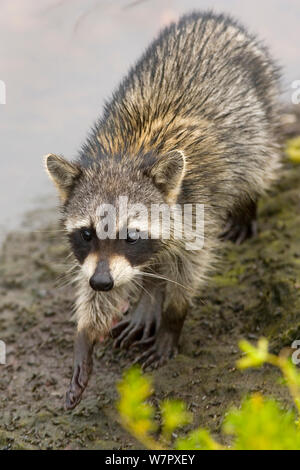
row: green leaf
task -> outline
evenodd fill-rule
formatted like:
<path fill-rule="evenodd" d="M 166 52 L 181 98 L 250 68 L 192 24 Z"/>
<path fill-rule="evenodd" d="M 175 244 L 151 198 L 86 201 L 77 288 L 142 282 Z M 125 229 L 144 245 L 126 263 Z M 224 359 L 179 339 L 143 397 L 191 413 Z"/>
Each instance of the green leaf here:
<path fill-rule="evenodd" d="M 300 434 L 299 429 L 295 423 L 295 416 L 293 412 L 282 410 L 274 399 L 265 399 L 261 394 L 256 394 L 245 400 L 240 409 L 232 409 L 225 419 L 223 427 L 224 432 L 234 436 L 233 450 L 300 450 Z"/>
<path fill-rule="evenodd" d="M 300 136 L 293 139 L 288 140 L 286 150 L 286 152 L 290 160 L 294 163 L 300 163 Z"/>
<path fill-rule="evenodd" d="M 178 450 L 218 450 L 222 447 L 216 442 L 213 439 L 207 431 L 203 429 L 197 429 L 199 430 L 192 431 L 187 437 L 183 438 L 178 438 L 175 444 L 175 449 Z"/>
<path fill-rule="evenodd" d="M 283 369 L 284 369 L 285 377 L 285 383 L 289 384 L 290 385 L 300 387 L 300 374 L 296 367 L 292 362 L 290 359 L 286 359 Z"/>
<path fill-rule="evenodd" d="M 161 409 L 162 421 L 163 425 L 162 430 L 164 436 L 167 437 L 171 435 L 176 428 L 182 427 L 188 424 L 192 421 L 192 415 L 189 411 L 188 413 L 185 403 L 179 401 L 175 401 L 165 400 L 161 405 Z"/>
<path fill-rule="evenodd" d="M 268 357 L 268 342 L 266 338 L 261 338 L 258 343 L 257 347 L 252 346 L 250 343 L 243 339 L 239 344 L 241 351 L 245 353 L 245 357 L 241 358 L 237 363 L 238 368 L 245 369 L 251 367 L 259 367 L 267 361 Z"/>
<path fill-rule="evenodd" d="M 143 376 L 141 369 L 138 367 L 134 367 L 125 373 L 122 380 L 118 385 L 118 389 L 120 397 L 118 404 L 118 409 L 122 419 L 133 432 L 143 435 L 155 430 L 157 426 L 153 420 L 155 412 L 154 408 L 145 401 L 152 395 L 152 386 L 150 378 Z"/>

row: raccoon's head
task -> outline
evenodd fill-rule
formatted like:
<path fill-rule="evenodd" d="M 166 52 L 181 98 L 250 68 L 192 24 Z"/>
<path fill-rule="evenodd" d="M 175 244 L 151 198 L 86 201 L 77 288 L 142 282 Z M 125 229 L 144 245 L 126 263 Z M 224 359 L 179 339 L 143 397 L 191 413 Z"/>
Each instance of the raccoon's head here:
<path fill-rule="evenodd" d="M 180 191 L 185 169 L 185 160 L 182 151 L 173 151 L 157 159 L 150 155 L 141 158 L 102 158 L 86 167 L 79 162 L 71 163 L 59 156 L 51 154 L 46 157 L 46 167 L 48 172 L 58 189 L 63 206 L 63 220 L 73 252 L 92 288 L 97 291 L 107 291 L 131 281 L 142 276 L 143 269 L 151 264 L 163 246 L 162 240 L 157 236 L 153 237 L 153 227 L 150 218 L 152 204 L 175 205 Z"/>

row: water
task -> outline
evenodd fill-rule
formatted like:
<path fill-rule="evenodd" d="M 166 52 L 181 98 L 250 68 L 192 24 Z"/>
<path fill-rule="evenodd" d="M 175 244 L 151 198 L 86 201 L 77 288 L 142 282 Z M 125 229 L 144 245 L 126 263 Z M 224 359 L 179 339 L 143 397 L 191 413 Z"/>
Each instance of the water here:
<path fill-rule="evenodd" d="M 83 141 L 91 124 L 100 113 L 103 102 L 161 27 L 192 9 L 213 8 L 217 11 L 225 11 L 239 18 L 269 44 L 274 55 L 284 67 L 285 99 L 290 100 L 292 82 L 300 79 L 300 34 L 299 30 L 300 0 L 248 0 L 243 2 L 235 0 L 204 1 L 188 0 L 148 0 L 137 2 L 130 0 L 13 0 L 2 0 L 0 23 L 0 79 L 6 83 L 6 104 L 0 104 L 0 185 L 1 189 L 0 212 L 0 225 L 2 237 L 7 230 L 18 228 L 24 212 L 39 206 L 48 207 L 55 203 L 56 194 L 44 171 L 42 156 L 50 152 L 58 153 L 72 159 Z"/>

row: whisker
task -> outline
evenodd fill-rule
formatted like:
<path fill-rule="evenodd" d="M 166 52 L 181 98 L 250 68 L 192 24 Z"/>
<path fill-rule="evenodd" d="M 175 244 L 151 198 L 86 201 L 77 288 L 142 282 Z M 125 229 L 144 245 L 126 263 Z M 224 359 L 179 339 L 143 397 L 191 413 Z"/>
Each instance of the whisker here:
<path fill-rule="evenodd" d="M 141 272 L 141 276 L 146 276 L 158 279 L 166 280 L 165 281 L 173 283 L 183 288 L 192 292 L 192 289 L 178 282 L 160 275 L 148 273 L 143 272 L 142 274 Z"/>
<path fill-rule="evenodd" d="M 147 296 L 148 294 L 151 299 L 153 302 L 153 295 L 151 295 L 151 293 L 140 283 L 134 278 L 131 280 L 139 287 L 146 292 Z"/>
<path fill-rule="evenodd" d="M 66 233 L 66 231 L 65 229 L 49 230 L 28 230 L 25 229 L 21 230 L 17 230 L 13 233 L 59 233 L 63 232 Z"/>

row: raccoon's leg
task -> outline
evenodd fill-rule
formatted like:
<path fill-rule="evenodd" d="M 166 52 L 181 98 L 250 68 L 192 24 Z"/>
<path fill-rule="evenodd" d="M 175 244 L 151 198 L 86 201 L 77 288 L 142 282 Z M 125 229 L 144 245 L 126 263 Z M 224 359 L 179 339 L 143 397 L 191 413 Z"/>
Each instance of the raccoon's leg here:
<path fill-rule="evenodd" d="M 178 350 L 178 345 L 181 332 L 188 309 L 188 302 L 185 301 L 178 290 L 172 289 L 168 294 L 168 296 L 171 300 L 163 311 L 160 325 L 157 332 L 154 340 L 154 344 L 150 347 L 136 359 L 135 363 L 141 363 L 143 369 L 150 367 L 154 369 L 163 365 L 171 358 L 177 354 Z"/>
<path fill-rule="evenodd" d="M 70 410 L 76 407 L 81 400 L 82 395 L 88 383 L 90 375 L 92 371 L 93 362 L 92 361 L 92 355 L 96 339 L 89 329 L 81 329 L 77 334 L 74 345 L 74 356 L 73 375 L 66 396 L 66 409 Z"/>
<path fill-rule="evenodd" d="M 155 287 L 151 284 L 146 284 L 143 293 L 137 306 L 134 312 L 125 319 L 116 325 L 112 330 L 112 335 L 115 339 L 114 346 L 126 349 L 132 346 L 145 346 L 154 342 L 155 334 L 159 327 L 161 320 L 163 297 L 163 288 L 159 287 Z"/>
<path fill-rule="evenodd" d="M 253 237 L 257 235 L 257 219 L 256 221 L 257 205 L 255 201 L 250 201 L 238 210 L 233 212 L 229 215 L 228 220 L 223 232 L 220 237 L 224 241 L 229 240 L 239 245 L 249 238 Z"/>

